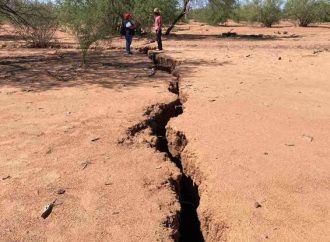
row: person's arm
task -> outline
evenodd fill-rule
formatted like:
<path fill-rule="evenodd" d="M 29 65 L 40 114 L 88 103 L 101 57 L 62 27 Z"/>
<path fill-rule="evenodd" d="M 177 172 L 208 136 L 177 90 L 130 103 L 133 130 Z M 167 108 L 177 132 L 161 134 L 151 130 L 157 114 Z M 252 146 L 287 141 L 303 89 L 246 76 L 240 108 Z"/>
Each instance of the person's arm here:
<path fill-rule="evenodd" d="M 126 23 L 126 28 L 133 29 L 135 29 L 135 25 L 130 21 Z"/>

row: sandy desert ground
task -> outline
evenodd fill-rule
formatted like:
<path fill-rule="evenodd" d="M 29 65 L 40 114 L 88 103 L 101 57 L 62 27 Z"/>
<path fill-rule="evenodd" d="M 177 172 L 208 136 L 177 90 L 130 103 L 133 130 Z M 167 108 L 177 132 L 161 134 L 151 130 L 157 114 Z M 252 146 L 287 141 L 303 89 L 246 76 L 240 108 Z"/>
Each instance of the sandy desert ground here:
<path fill-rule="evenodd" d="M 73 39 L 62 33 L 58 34 L 62 49 L 27 49 L 9 26 L 2 26 L 0 40 L 0 241 L 269 241 L 329 241 L 330 158 L 330 25 L 298 28 L 287 22 L 270 29 L 233 24 L 217 28 L 194 22 L 178 26 L 178 31 L 164 41 L 165 53 L 148 52 L 160 69 L 153 75 L 149 75 L 154 64 L 144 54 L 136 53 L 133 57 L 123 56 L 122 40 L 116 39 L 92 50 L 88 69 L 79 66 L 80 56 Z M 55 207 L 47 219 L 40 218 L 43 207 L 56 199 Z M 145 40 L 137 40 L 134 47 L 148 46 Z M 220 35 L 227 32 L 239 34 L 229 38 Z"/>

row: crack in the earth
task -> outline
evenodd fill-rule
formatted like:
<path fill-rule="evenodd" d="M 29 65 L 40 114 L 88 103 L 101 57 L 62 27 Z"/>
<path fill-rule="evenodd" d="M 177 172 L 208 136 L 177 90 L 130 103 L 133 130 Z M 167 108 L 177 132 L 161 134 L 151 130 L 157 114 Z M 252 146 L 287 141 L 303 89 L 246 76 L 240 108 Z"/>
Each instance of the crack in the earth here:
<path fill-rule="evenodd" d="M 171 119 L 177 117 L 182 114 L 184 110 L 180 95 L 179 83 L 180 79 L 180 75 L 176 69 L 176 61 L 164 55 L 160 55 L 150 52 L 148 57 L 153 60 L 156 70 L 166 71 L 176 77 L 175 81 L 170 83 L 169 91 L 177 95 L 177 99 L 173 102 L 166 104 L 159 104 L 150 106 L 144 114 L 150 118 L 134 126 L 128 130 L 128 139 L 131 140 L 139 133 L 148 128 L 151 128 L 151 136 L 155 137 L 155 140 L 149 144 L 160 152 L 165 153 L 168 158 L 177 166 L 181 173 L 180 183 L 175 186 L 175 191 L 178 195 L 181 207 L 179 225 L 179 236 L 173 235 L 174 240 L 181 242 L 204 242 L 203 234 L 202 234 L 200 222 L 198 217 L 197 208 L 199 207 L 200 199 L 198 187 L 190 176 L 185 173 L 181 159 L 181 154 L 187 143 L 187 141 L 183 133 L 176 134 L 176 139 L 181 151 L 177 154 L 172 154 L 170 150 L 166 126 Z M 120 141 L 125 143 L 125 140 Z"/>

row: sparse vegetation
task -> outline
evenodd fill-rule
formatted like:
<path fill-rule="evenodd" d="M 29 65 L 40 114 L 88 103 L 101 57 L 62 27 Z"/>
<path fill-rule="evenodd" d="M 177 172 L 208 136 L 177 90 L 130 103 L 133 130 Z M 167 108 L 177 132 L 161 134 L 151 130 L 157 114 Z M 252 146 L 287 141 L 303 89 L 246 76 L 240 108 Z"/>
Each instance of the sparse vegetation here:
<path fill-rule="evenodd" d="M 321 22 L 329 21 L 330 19 L 330 2 L 327 0 L 288 0 L 285 7 L 285 11 L 288 17 L 294 20 L 298 21 L 299 26 L 303 27 L 307 27 L 309 24 L 320 21 Z"/>
<path fill-rule="evenodd" d="M 140 25 L 144 30 L 150 31 L 150 27 L 152 26 L 154 16 L 153 15 L 153 10 L 154 8 L 158 8 L 161 10 L 164 24 L 168 25 L 174 20 L 176 16 L 178 11 L 177 6 L 178 1 L 176 0 L 147 0 L 141 1 L 135 0 L 131 6 L 130 10 L 133 14 L 135 19 Z M 127 12 L 127 7 L 126 10 Z"/>
<path fill-rule="evenodd" d="M 26 19 L 27 23 L 20 23 L 13 22 L 14 25 L 18 33 L 30 46 L 40 48 L 45 48 L 50 46 L 51 42 L 56 31 L 58 26 L 57 18 L 53 8 L 52 4 L 43 4 L 36 2 L 26 4 L 27 13 L 22 15 L 24 19 Z"/>
<path fill-rule="evenodd" d="M 247 21 L 252 23 L 254 22 L 258 22 L 262 23 L 265 27 L 270 27 L 280 21 L 282 16 L 281 6 L 282 2 L 281 0 L 253 0 L 246 3 L 240 6 L 235 10 L 234 15 L 234 20 L 239 21 Z"/>
<path fill-rule="evenodd" d="M 197 9 L 192 10 L 189 16 L 193 19 L 210 24 L 215 25 L 217 24 L 226 22 L 227 20 L 233 16 L 235 8 L 237 8 L 237 1 L 233 0 L 212 0 L 204 7 Z"/>
<path fill-rule="evenodd" d="M 37 1 L 29 1 L 18 0 L 14 1 L 1 1 L 0 6 L 2 15 L 11 22 L 15 28 L 18 34 L 28 43 L 30 47 L 43 48 L 48 47 L 53 39 L 54 33 L 56 32 L 58 25 L 57 19 L 54 6 L 52 3 L 44 3 Z"/>
<path fill-rule="evenodd" d="M 110 4 L 110 2 L 105 0 L 88 0 L 84 1 L 76 0 L 64 0 L 59 2 L 60 16 L 61 23 L 69 28 L 76 37 L 79 43 L 82 53 L 82 60 L 83 64 L 86 64 L 88 51 L 91 45 L 97 41 L 105 37 L 111 33 L 111 32 L 116 30 L 118 20 L 118 16 Z"/>
<path fill-rule="evenodd" d="M 281 0 L 263 0 L 265 1 L 260 1 L 258 7 L 259 5 L 259 20 L 264 26 L 268 27 L 272 27 L 272 26 L 280 21 L 282 16 L 281 7 Z"/>

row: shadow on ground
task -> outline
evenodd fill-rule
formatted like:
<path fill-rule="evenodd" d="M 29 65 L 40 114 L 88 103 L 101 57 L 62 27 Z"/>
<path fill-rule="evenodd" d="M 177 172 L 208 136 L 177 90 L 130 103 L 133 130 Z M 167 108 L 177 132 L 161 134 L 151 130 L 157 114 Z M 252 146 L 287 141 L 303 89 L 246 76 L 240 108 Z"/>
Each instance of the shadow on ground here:
<path fill-rule="evenodd" d="M 226 39 L 230 40 L 230 39 L 234 40 L 255 41 L 268 41 L 272 40 L 293 39 L 300 38 L 303 36 L 295 35 L 285 35 L 281 36 L 273 35 L 251 34 L 242 34 L 230 35 L 226 36 L 227 33 L 223 33 L 226 35 L 222 35 L 222 33 L 218 35 L 210 34 L 211 35 L 196 34 L 184 34 L 176 35 L 178 34 L 173 34 L 167 37 L 168 39 L 177 40 L 182 40 L 186 41 L 193 40 L 209 40 Z"/>
<path fill-rule="evenodd" d="M 101 52 L 94 52 L 90 54 L 87 68 L 81 67 L 81 55 L 79 51 L 69 52 L 59 54 L 57 53 L 53 54 L 12 57 L 0 58 L 0 87 L 5 86 L 19 88 L 23 91 L 37 92 L 68 87 L 91 85 L 99 86 L 104 88 L 131 87 L 135 87 L 147 82 L 154 80 L 154 78 L 148 77 L 152 63 L 144 55 L 126 56 L 121 51 Z M 157 79 L 161 78 L 165 74 L 157 73 Z"/>

